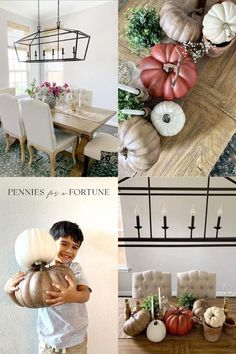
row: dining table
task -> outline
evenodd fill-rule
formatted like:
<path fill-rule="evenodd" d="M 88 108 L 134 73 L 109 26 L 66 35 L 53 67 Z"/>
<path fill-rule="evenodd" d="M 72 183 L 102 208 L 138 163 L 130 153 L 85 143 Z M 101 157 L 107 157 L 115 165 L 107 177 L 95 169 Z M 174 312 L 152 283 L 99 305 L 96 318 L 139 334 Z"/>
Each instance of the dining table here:
<path fill-rule="evenodd" d="M 82 106 L 73 110 L 69 108 L 58 105 L 53 109 L 51 111 L 52 119 L 55 128 L 80 136 L 80 140 L 78 145 L 76 154 L 78 160 L 83 162 L 84 156 L 83 152 L 85 146 L 92 138 L 95 132 L 104 124 L 116 114 L 116 111 L 106 109 L 87 106 Z"/>
<path fill-rule="evenodd" d="M 181 336 L 167 334 L 164 340 L 159 343 L 153 343 L 147 339 L 145 331 L 135 337 L 131 337 L 125 334 L 123 330 L 123 326 L 125 322 L 125 298 L 121 296 L 118 300 L 118 354 L 146 354 L 150 353 L 169 354 L 236 354 L 236 328 L 231 335 L 222 332 L 219 340 L 215 342 L 210 342 L 205 339 L 203 332 L 202 325 L 198 324 L 194 324 L 192 331 L 185 335 Z M 236 298 L 229 298 L 228 301 L 229 316 L 236 319 Z M 222 307 L 224 299 L 223 297 L 218 297 L 214 299 L 207 299 L 207 304 L 210 306 L 217 306 Z M 141 304 L 143 299 L 128 298 L 131 307 L 133 309 L 138 299 Z M 176 305 L 177 301 L 176 297 L 171 297 L 168 301 L 170 305 Z"/>

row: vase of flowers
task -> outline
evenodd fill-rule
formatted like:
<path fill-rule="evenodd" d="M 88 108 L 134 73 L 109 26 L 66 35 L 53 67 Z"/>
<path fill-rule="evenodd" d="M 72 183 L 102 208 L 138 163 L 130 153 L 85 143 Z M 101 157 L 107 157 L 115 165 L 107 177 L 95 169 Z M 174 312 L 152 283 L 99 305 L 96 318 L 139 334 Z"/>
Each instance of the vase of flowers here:
<path fill-rule="evenodd" d="M 37 91 L 40 96 L 44 97 L 43 101 L 49 105 L 51 109 L 55 108 L 57 99 L 58 99 L 63 95 L 65 95 L 70 92 L 70 89 L 68 84 L 66 83 L 62 86 L 57 85 L 54 81 L 51 85 L 51 83 L 46 81 L 38 87 Z"/>

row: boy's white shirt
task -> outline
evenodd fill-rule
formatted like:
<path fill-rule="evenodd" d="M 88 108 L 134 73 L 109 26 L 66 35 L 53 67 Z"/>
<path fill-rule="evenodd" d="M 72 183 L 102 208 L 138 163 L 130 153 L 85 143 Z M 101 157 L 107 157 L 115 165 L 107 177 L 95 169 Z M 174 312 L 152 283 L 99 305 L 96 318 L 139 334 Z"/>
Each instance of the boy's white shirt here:
<path fill-rule="evenodd" d="M 65 304 L 52 307 L 39 308 L 38 312 L 37 331 L 40 339 L 44 342 L 53 347 L 60 349 L 68 348 L 82 343 L 87 333 L 88 321 L 86 306 L 84 303 L 69 303 Z M 81 266 L 76 262 L 71 262 L 67 265 L 72 269 L 77 279 L 79 285 L 86 285 L 90 289 L 88 282 Z"/>

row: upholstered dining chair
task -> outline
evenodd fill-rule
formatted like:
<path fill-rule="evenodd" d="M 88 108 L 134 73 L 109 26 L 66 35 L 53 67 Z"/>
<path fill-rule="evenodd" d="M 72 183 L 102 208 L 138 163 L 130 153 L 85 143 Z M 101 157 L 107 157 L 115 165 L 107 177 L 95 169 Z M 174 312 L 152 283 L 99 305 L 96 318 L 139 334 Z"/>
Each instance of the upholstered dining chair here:
<path fill-rule="evenodd" d="M 147 271 L 139 272 L 134 272 L 132 275 L 132 297 L 135 298 L 143 298 L 151 294 L 156 294 L 159 292 L 158 291 L 159 286 L 161 290 L 161 294 L 168 297 L 171 297 L 172 293 L 171 286 L 171 273 L 156 271 L 158 270 L 145 270 Z"/>
<path fill-rule="evenodd" d="M 192 270 L 185 272 L 177 273 L 177 297 L 179 297 L 185 293 L 190 292 L 195 295 L 199 297 L 211 298 L 215 298 L 216 296 L 216 274 L 214 273 L 209 273 L 205 271 Z"/>
<path fill-rule="evenodd" d="M 6 151 L 8 151 L 10 147 L 10 137 L 16 138 L 20 141 L 21 151 L 21 161 L 24 162 L 25 160 L 25 149 L 26 135 L 24 125 L 22 120 L 22 116 L 20 106 L 17 98 L 9 93 L 0 94 L 0 114 L 6 140 Z"/>
<path fill-rule="evenodd" d="M 85 145 L 84 150 L 84 167 L 83 171 L 82 176 L 87 176 L 88 169 L 89 159 L 90 158 L 97 160 L 100 160 L 102 156 L 102 151 L 107 152 L 117 152 L 118 150 L 118 138 L 112 135 L 106 133 L 100 132 L 99 132 Z"/>
<path fill-rule="evenodd" d="M 72 157 L 75 164 L 76 162 L 75 154 L 76 152 L 77 140 L 77 136 L 66 133 L 58 130 L 54 130 L 53 123 L 49 106 L 47 104 L 35 99 L 26 99 L 21 101 L 22 112 L 23 120 L 25 126 L 30 157 L 29 165 L 31 165 L 33 158 L 33 147 L 41 151 L 45 152 L 49 155 L 50 159 L 51 176 L 55 176 L 55 159 L 57 154 L 72 145 Z"/>

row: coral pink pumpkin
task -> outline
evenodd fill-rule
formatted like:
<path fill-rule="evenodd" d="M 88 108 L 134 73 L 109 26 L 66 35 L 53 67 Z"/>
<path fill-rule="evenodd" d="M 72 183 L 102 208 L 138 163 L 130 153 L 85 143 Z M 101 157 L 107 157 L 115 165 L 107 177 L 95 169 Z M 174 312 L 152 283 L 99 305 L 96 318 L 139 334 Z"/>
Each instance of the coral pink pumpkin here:
<path fill-rule="evenodd" d="M 170 43 L 166 44 L 158 44 L 153 47 L 149 56 L 142 59 L 140 63 L 140 78 L 144 86 L 148 89 L 151 96 L 162 97 L 166 100 L 171 100 L 185 96 L 188 92 L 197 82 L 197 67 L 181 45 L 177 45 Z"/>
<path fill-rule="evenodd" d="M 193 315 L 190 309 L 182 307 L 171 307 L 171 308 L 167 310 L 163 319 L 163 321 L 165 324 L 167 332 L 171 334 L 183 335 L 188 333 L 188 332 L 192 330 L 193 326 Z"/>

